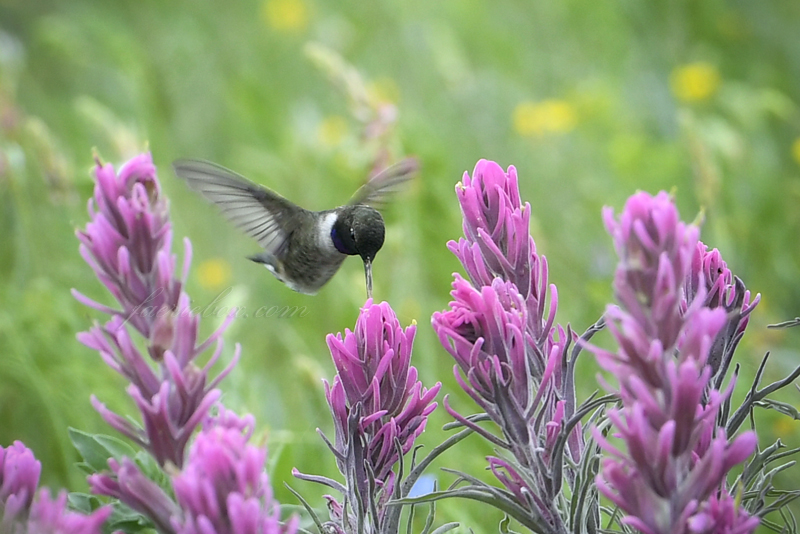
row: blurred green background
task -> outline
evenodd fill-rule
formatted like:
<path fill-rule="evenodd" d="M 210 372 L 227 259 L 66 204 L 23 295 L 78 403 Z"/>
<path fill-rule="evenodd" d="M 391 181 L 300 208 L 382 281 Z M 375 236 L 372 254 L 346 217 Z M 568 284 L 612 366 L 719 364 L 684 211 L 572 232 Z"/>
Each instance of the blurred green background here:
<path fill-rule="evenodd" d="M 44 484 L 84 488 L 66 432 L 67 425 L 98 433 L 109 430 L 88 403 L 92 393 L 120 411 L 131 410 L 120 379 L 74 337 L 99 317 L 71 298 L 70 287 L 109 304 L 111 300 L 79 256 L 74 231 L 87 222 L 86 201 L 92 193 L 92 147 L 116 165 L 149 146 L 171 205 L 177 255 L 183 257 L 181 238 L 190 237 L 195 254 L 187 290 L 197 305 L 307 307 L 306 317 L 239 319 L 226 333 L 228 358 L 236 341 L 243 346 L 243 360 L 222 385 L 227 406 L 254 414 L 270 447 L 272 480 L 283 503 L 296 502 L 282 486 L 294 466 L 305 472 L 333 475 L 335 467 L 314 430 L 332 431 L 320 379 L 333 375 L 324 335 L 353 326 L 364 297 L 363 267 L 354 259 L 315 297 L 293 293 L 244 257 L 259 249 L 174 177 L 169 163 L 182 156 L 216 161 L 274 189 L 307 208 L 324 209 L 344 202 L 364 180 L 381 149 L 396 159 L 412 153 L 423 165 L 416 182 L 386 211 L 387 241 L 375 263 L 375 297 L 391 303 L 403 324 L 420 323 L 413 359 L 426 385 L 441 380 L 455 407 L 467 414 L 475 410 L 452 380 L 452 362 L 428 327 L 431 313 L 447 306 L 452 273 L 460 267 L 444 244 L 462 233 L 454 185 L 482 157 L 518 167 L 522 196 L 533 208 L 532 233 L 558 287 L 559 321 L 582 331 L 597 318 L 611 298 L 610 282 L 615 259 L 599 213 L 605 204 L 619 209 L 635 190 L 673 190 L 684 220 L 691 221 L 704 209 L 703 241 L 721 250 L 731 269 L 763 297 L 738 354 L 747 377 L 767 350 L 774 351 L 767 377 L 774 381 L 798 362 L 798 332 L 766 330 L 765 325 L 800 315 L 800 32 L 800 2 L 743 1 L 605 2 L 558 0 L 481 2 L 473 0 L 355 2 L 299 0 L 165 2 L 0 0 L 0 445 L 22 438 L 44 463 Z M 453 502 L 441 505 L 439 521 L 457 520 L 479 532 L 493 532 L 500 517 L 482 507 Z M 442 463 L 479 475 L 491 449 L 472 437 Z M 797 443 L 797 425 L 786 417 L 766 413 L 763 437 Z M 364 141 L 364 124 L 379 110 L 399 113 L 382 140 Z M 436 444 L 449 417 L 440 409 L 431 418 L 423 443 Z M 595 363 L 586 357 L 580 366 L 582 394 L 595 388 Z M 290 481 L 318 507 L 320 487 Z M 338 55 L 359 71 L 362 83 L 334 60 Z M 201 326 L 209 334 L 220 320 L 209 316 Z M 796 470 L 779 483 L 796 486 Z"/>

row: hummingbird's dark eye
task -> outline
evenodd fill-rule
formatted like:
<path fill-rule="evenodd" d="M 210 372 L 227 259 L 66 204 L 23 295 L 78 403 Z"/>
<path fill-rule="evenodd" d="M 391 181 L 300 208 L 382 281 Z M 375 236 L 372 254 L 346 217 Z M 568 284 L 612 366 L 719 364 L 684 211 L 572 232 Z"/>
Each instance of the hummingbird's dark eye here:
<path fill-rule="evenodd" d="M 355 232 L 353 228 L 350 228 L 350 236 L 353 241 L 355 241 Z"/>

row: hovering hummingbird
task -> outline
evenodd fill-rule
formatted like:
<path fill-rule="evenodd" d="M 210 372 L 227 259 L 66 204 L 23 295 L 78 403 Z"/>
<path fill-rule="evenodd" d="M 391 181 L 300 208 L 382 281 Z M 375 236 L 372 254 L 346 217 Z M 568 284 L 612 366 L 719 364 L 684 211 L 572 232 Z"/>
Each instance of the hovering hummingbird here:
<path fill-rule="evenodd" d="M 348 255 L 359 255 L 364 263 L 368 298 L 372 297 L 372 262 L 384 243 L 385 231 L 383 218 L 375 208 L 383 206 L 392 192 L 412 177 L 418 166 L 416 159 L 408 158 L 376 174 L 352 196 L 348 204 L 329 210 L 317 212 L 303 209 L 267 188 L 256 184 L 236 173 L 213 163 L 195 160 L 177 160 L 173 164 L 176 175 L 185 180 L 190 187 L 217 205 L 228 219 L 258 241 L 265 251 L 249 257 L 253 261 L 264 264 L 279 280 L 295 291 L 314 295 L 337 271 Z"/>

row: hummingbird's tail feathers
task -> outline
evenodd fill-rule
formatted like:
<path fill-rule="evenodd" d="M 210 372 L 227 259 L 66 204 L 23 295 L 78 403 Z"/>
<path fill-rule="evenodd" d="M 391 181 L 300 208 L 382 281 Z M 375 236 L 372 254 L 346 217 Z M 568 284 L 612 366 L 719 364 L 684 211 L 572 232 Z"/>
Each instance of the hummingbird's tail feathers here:
<path fill-rule="evenodd" d="M 379 209 L 383 208 L 394 194 L 398 192 L 406 182 L 413 178 L 419 168 L 419 164 L 416 158 L 410 157 L 404 159 L 397 163 L 384 169 L 371 178 L 368 182 L 358 189 L 349 202 L 350 205 L 366 204 Z"/>
<path fill-rule="evenodd" d="M 259 264 L 263 265 L 279 280 L 284 283 L 286 283 L 283 263 L 275 256 L 266 252 L 262 252 L 254 255 L 247 256 L 247 259 Z"/>
<path fill-rule="evenodd" d="M 254 183 L 234 172 L 213 163 L 195 160 L 177 160 L 173 164 L 176 175 L 184 180 L 194 190 L 218 206 L 225 217 L 252 237 L 271 255 L 280 256 L 293 229 L 296 216 L 302 209 L 270 190 Z"/>
<path fill-rule="evenodd" d="M 305 294 L 312 295 L 316 294 L 320 286 L 307 286 L 291 278 L 291 276 L 287 276 L 285 264 L 275 257 L 267 253 L 261 253 L 247 257 L 250 260 L 263 265 L 282 283 L 294 291 Z"/>

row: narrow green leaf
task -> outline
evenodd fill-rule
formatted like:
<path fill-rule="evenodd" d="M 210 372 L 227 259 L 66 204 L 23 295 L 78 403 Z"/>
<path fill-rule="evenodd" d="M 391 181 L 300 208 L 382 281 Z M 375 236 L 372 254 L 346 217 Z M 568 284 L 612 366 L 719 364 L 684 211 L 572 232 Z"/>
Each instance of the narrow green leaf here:
<path fill-rule="evenodd" d="M 452 522 L 442 525 L 430 533 L 432 534 L 443 534 L 460 526 L 459 522 Z"/>
<path fill-rule="evenodd" d="M 98 472 L 108 469 L 107 459 L 114 455 L 98 441 L 96 435 L 91 434 L 72 428 L 68 429 L 70 439 L 88 467 L 94 472 Z"/>

